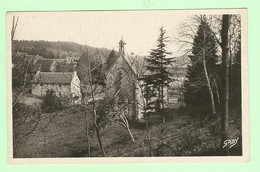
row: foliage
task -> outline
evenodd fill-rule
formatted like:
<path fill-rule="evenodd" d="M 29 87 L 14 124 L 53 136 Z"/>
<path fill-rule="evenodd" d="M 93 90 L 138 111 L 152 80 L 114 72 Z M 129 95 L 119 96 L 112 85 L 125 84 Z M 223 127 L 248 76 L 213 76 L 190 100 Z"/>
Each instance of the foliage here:
<path fill-rule="evenodd" d="M 186 106 L 197 106 L 202 108 L 201 110 L 210 109 L 210 96 L 208 91 L 206 79 L 203 67 L 203 57 L 202 51 L 205 50 L 205 57 L 208 75 L 210 79 L 219 77 L 219 67 L 217 64 L 219 58 L 216 54 L 217 50 L 216 40 L 215 42 L 214 36 L 210 28 L 205 19 L 201 19 L 201 22 L 199 26 L 196 34 L 193 41 L 192 54 L 193 55 L 189 56 L 191 64 L 188 65 L 187 74 L 187 79 L 184 83 L 184 87 L 185 91 L 184 95 Z"/>
<path fill-rule="evenodd" d="M 25 60 L 26 54 L 22 53 L 13 53 L 12 56 L 12 62 L 13 66 L 12 71 L 12 85 L 13 89 L 17 89 L 26 86 L 28 86 L 30 82 L 33 77 L 33 62 L 27 61 Z"/>
<path fill-rule="evenodd" d="M 31 87 L 30 81 L 33 79 L 34 71 L 34 65 L 32 61 L 29 61 L 25 60 L 25 58 L 27 54 L 23 53 L 18 53 L 12 52 L 12 94 L 13 98 L 12 101 L 12 105 L 15 106 L 18 102 L 23 94 L 29 91 Z"/>
<path fill-rule="evenodd" d="M 102 59 L 99 58 L 101 58 L 98 50 L 94 50 L 93 52 L 83 52 L 80 57 L 77 68 L 76 69 L 79 77 L 83 84 L 84 83 L 88 83 L 89 81 L 89 73 L 90 71 L 91 75 L 92 84 L 96 85 L 95 84 L 104 86 L 106 77 L 105 76 L 104 66 L 102 63 Z"/>
<path fill-rule="evenodd" d="M 164 108 L 164 88 L 170 87 L 169 86 L 169 84 L 171 80 L 170 75 L 172 74 L 167 70 L 167 66 L 168 66 L 173 62 L 173 58 L 170 58 L 166 56 L 171 54 L 170 52 L 166 51 L 166 42 L 168 42 L 168 37 L 165 36 L 166 31 L 162 26 L 160 29 L 160 34 L 158 39 L 157 40 L 157 46 L 156 48 L 151 50 L 150 55 L 146 58 L 145 58 L 147 73 L 149 74 L 145 74 L 141 80 L 145 83 L 141 86 L 144 86 L 144 96 L 146 99 L 148 103 L 147 104 L 147 109 L 152 111 L 156 109 L 160 110 Z"/>
<path fill-rule="evenodd" d="M 239 38 L 238 42 L 238 49 L 235 54 L 234 59 L 234 61 L 232 65 L 232 70 L 230 80 L 231 78 L 230 86 L 231 90 L 230 91 L 230 105 L 233 106 L 241 106 L 241 71 L 241 41 Z M 240 38 L 241 36 L 238 37 Z"/>
<path fill-rule="evenodd" d="M 40 109 L 35 106 L 31 106 L 25 105 L 21 103 L 17 103 L 15 107 L 13 107 L 12 115 L 13 117 L 13 145 L 14 157 L 18 156 L 17 155 L 16 153 L 17 147 L 22 144 L 27 142 L 28 136 L 35 130 L 38 125 L 42 114 Z"/>
<path fill-rule="evenodd" d="M 48 90 L 43 100 L 42 106 L 41 107 L 44 112 L 46 112 L 50 113 L 55 111 L 63 109 L 62 108 L 61 99 L 58 98 L 53 90 Z"/>
<path fill-rule="evenodd" d="M 12 45 L 12 47 L 13 51 L 18 52 L 23 52 L 32 55 L 39 55 L 46 58 L 56 58 L 54 59 L 64 58 L 67 56 L 80 56 L 82 52 L 86 51 L 87 49 L 90 53 L 96 50 L 96 48 L 86 45 L 82 45 L 74 42 L 70 42 L 60 41 L 56 42 L 40 40 L 39 41 L 27 40 L 13 40 Z M 110 50 L 109 50 L 105 48 L 99 48 L 99 52 L 102 57 L 108 54 Z"/>

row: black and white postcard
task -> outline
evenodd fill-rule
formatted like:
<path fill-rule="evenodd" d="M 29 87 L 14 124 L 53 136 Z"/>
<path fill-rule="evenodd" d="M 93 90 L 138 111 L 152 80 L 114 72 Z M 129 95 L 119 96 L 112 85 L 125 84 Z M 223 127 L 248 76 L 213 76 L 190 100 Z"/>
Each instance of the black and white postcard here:
<path fill-rule="evenodd" d="M 13 164 L 98 163 L 161 163 L 184 162 L 234 162 L 249 161 L 248 84 L 247 27 L 247 9 L 203 9 L 199 10 L 163 10 L 99 11 L 29 12 L 7 12 L 7 62 L 8 84 L 8 128 L 9 162 Z"/>

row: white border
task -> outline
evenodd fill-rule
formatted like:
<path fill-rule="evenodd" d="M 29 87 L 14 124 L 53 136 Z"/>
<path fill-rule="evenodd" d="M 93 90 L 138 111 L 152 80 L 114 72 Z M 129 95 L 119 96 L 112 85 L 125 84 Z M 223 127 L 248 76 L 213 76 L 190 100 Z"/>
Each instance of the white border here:
<path fill-rule="evenodd" d="M 10 35 L 12 19 L 12 15 L 22 13 L 28 13 L 26 12 L 8 12 L 7 15 L 7 71 L 8 113 L 8 162 L 11 164 L 87 164 L 120 163 L 181 163 L 216 162 L 249 162 L 249 120 L 248 87 L 248 46 L 247 19 L 247 9 L 202 9 L 198 10 L 177 10 L 179 13 L 184 12 L 188 14 L 241 14 L 241 39 L 242 45 L 241 49 L 242 65 L 242 73 L 241 77 L 242 87 L 242 135 L 243 156 L 211 156 L 189 157 L 126 157 L 122 158 L 117 157 L 113 158 L 109 157 L 105 158 L 88 158 L 90 157 L 82 158 L 13 158 L 13 151 L 12 128 L 12 102 L 11 65 L 12 67 L 11 58 L 11 42 Z M 67 11 L 66 13 L 97 12 L 99 11 Z M 47 12 L 50 13 L 57 13 L 55 12 Z M 59 13 L 63 13 L 65 12 L 56 12 Z"/>

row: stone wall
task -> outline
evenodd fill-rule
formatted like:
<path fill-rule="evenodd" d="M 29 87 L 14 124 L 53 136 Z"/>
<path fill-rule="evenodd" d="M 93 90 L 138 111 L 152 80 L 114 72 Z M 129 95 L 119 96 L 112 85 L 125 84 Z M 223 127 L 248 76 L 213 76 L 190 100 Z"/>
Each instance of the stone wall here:
<path fill-rule="evenodd" d="M 53 90 L 56 94 L 57 97 L 69 97 L 71 93 L 71 88 L 70 84 L 43 84 L 37 83 L 39 84 L 32 84 L 32 94 L 34 95 L 41 96 L 41 97 L 45 96 L 48 90 Z"/>

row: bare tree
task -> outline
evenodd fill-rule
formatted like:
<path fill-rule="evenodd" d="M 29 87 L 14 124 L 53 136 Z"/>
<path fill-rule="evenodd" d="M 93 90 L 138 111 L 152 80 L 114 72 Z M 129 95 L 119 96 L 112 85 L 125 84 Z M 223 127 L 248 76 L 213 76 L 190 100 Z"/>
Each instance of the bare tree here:
<path fill-rule="evenodd" d="M 221 101 L 219 99 L 219 95 L 218 97 L 219 102 L 221 102 L 221 107 L 222 111 L 221 118 L 221 142 L 220 147 L 223 148 L 224 141 L 229 138 L 229 113 L 230 79 L 231 79 L 230 75 L 232 71 L 232 56 L 238 47 L 239 37 L 241 30 L 240 16 L 236 15 L 219 15 L 217 16 L 208 16 L 209 25 L 220 48 L 220 54 L 222 58 L 222 76 L 221 80 L 222 84 L 222 90 Z M 225 154 L 229 156 L 229 149 L 227 146 L 225 149 Z M 214 81 L 217 95 L 219 94 L 217 86 L 216 81 Z"/>
<path fill-rule="evenodd" d="M 212 113 L 215 117 L 216 113 L 215 104 L 213 93 L 211 84 L 210 79 L 208 75 L 208 72 L 206 64 L 206 51 L 210 51 L 206 49 L 206 35 L 207 37 L 205 30 L 203 32 L 203 40 L 202 55 L 203 67 L 207 83 L 207 85 L 210 96 L 211 103 Z M 216 49 L 216 47 L 213 48 Z"/>
<path fill-rule="evenodd" d="M 86 110 L 84 116 L 85 114 L 85 129 L 87 140 L 87 145 L 88 153 L 88 157 L 91 157 L 91 146 L 89 132 L 89 126 L 88 122 L 89 124 L 88 119 L 89 121 L 88 117 L 87 112 Z"/>
<path fill-rule="evenodd" d="M 148 143 L 149 149 L 149 153 L 152 158 L 153 155 L 152 150 L 152 146 L 151 141 L 149 129 L 149 116 L 147 110 L 147 102 L 144 97 L 144 92 L 143 88 L 144 89 L 142 85 L 138 79 L 138 86 L 140 90 L 142 101 L 140 101 L 144 103 L 143 104 L 139 102 L 139 105 L 140 103 L 142 107 L 143 106 L 144 113 L 143 111 L 145 121 L 146 131 L 146 135 Z"/>
<path fill-rule="evenodd" d="M 17 25 L 19 20 L 19 16 L 16 18 L 14 15 L 13 18 L 12 24 L 11 35 L 11 41 L 13 41 L 15 37 Z"/>
<path fill-rule="evenodd" d="M 98 116 L 97 111 L 98 106 L 96 102 L 99 96 L 103 95 L 101 94 L 106 94 L 109 90 L 114 88 L 122 79 L 126 78 L 130 71 L 130 69 L 126 71 L 126 73 L 118 80 L 112 85 L 103 89 L 98 89 L 99 85 L 99 81 L 101 80 L 101 75 L 100 77 L 101 72 L 99 72 L 99 76 L 96 76 L 94 80 L 92 71 L 97 70 L 102 70 L 102 68 L 98 68 L 102 62 L 101 63 L 101 59 L 99 56 L 99 61 L 97 65 L 93 66 L 90 65 L 90 60 L 91 62 L 90 55 L 94 52 L 89 52 L 88 49 L 85 53 L 87 60 L 87 76 L 85 77 L 87 80 L 87 84 L 86 88 L 82 88 L 84 93 L 89 96 L 83 99 L 87 99 L 87 102 L 81 105 L 87 110 L 92 113 L 94 118 L 93 121 L 93 125 L 95 129 L 97 136 L 99 144 L 99 146 L 103 156 L 105 156 L 104 148 L 103 147 L 102 142 L 99 131 L 100 123 L 98 124 L 97 120 Z M 109 116 L 108 114 L 102 114 L 108 116 L 108 118 L 105 122 L 104 120 L 103 123 L 110 121 L 113 121 L 123 126 L 128 132 L 133 142 L 134 138 L 130 130 L 130 128 L 128 120 L 123 111 L 124 106 L 130 105 L 130 101 L 128 103 L 121 107 L 115 109 L 114 107 L 110 110 L 113 110 L 113 115 Z M 105 107 L 112 103 L 109 101 L 104 101 L 101 107 Z M 87 139 L 90 140 L 89 137 L 89 132 L 90 134 L 89 128 L 86 127 Z M 112 100 L 116 98 L 116 94 L 112 97 L 109 98 L 112 99 Z M 87 124 L 87 115 L 85 112 L 86 120 L 86 126 Z M 84 71 L 81 67 L 80 70 Z M 93 83 L 95 79 L 96 83 Z M 131 66 L 132 68 L 132 64 L 130 64 Z M 81 101 L 84 102 L 85 100 Z"/>
<path fill-rule="evenodd" d="M 232 62 L 231 58 L 232 54 L 238 46 L 237 43 L 239 37 L 241 26 L 240 22 L 240 18 L 239 16 L 229 15 L 222 15 L 221 19 L 220 20 L 220 16 L 218 20 L 220 24 L 218 25 L 222 27 L 218 27 L 216 26 L 211 28 L 215 29 L 216 27 L 219 32 L 213 32 L 215 33 L 215 37 L 221 48 L 222 54 L 222 91 L 221 112 L 222 110 L 221 117 L 221 142 L 220 147 L 222 150 L 224 142 L 224 141 L 229 138 L 229 108 L 230 86 L 230 74 Z M 229 148 L 225 146 L 225 154 L 229 156 Z"/>
<path fill-rule="evenodd" d="M 200 54 L 201 57 L 197 58 L 198 59 L 196 63 L 201 63 L 202 61 L 204 74 L 205 79 L 198 76 L 196 76 L 200 78 L 198 79 L 197 80 L 196 85 L 205 86 L 208 88 L 211 104 L 211 110 L 214 117 L 216 114 L 215 102 L 214 97 L 212 85 L 211 76 L 212 72 L 209 71 L 206 58 L 212 51 L 216 51 L 218 48 L 218 46 L 213 47 L 209 47 L 207 40 L 210 35 L 211 37 L 210 29 L 208 24 L 208 20 L 204 14 L 204 16 L 200 15 L 202 16 L 194 16 L 192 19 L 191 25 L 186 23 L 182 25 L 179 33 L 179 37 L 175 38 L 181 46 L 181 48 L 187 48 L 187 49 L 184 54 L 188 54 L 192 52 L 189 51 L 191 50 L 193 45 L 193 41 L 194 41 L 196 37 L 198 41 L 199 39 L 199 44 L 198 42 L 196 43 L 202 47 L 199 47 L 201 51 Z M 201 38 L 200 39 L 198 34 L 197 36 L 197 31 L 199 27 L 200 26 L 201 26 L 202 32 Z M 191 55 L 187 55 L 192 58 L 195 56 Z"/>
<path fill-rule="evenodd" d="M 228 33 L 229 52 L 229 81 L 230 85 L 229 92 L 230 97 L 233 93 L 234 88 L 232 88 L 232 81 L 234 80 L 233 77 L 234 70 L 238 70 L 237 69 L 233 69 L 233 67 L 235 55 L 237 52 L 239 48 L 240 37 L 241 33 L 241 17 L 238 15 L 232 15 L 230 19 Z"/>
<path fill-rule="evenodd" d="M 136 55 L 135 57 L 131 57 L 131 63 L 134 64 L 135 70 L 138 78 L 136 82 L 137 82 L 137 90 L 139 90 L 140 96 L 137 101 L 137 106 L 141 107 L 138 109 L 143 110 L 142 114 L 143 114 L 145 122 L 146 134 L 146 136 L 149 148 L 149 154 L 152 158 L 153 154 L 151 140 L 149 128 L 149 117 L 147 109 L 147 103 L 148 103 L 146 99 L 145 100 L 144 91 L 145 87 L 142 82 L 141 79 L 142 77 L 147 71 L 145 67 L 145 63 L 144 59 L 141 58 Z"/>
<path fill-rule="evenodd" d="M 92 101 L 93 99 L 92 104 L 92 110 L 94 117 L 94 125 L 96 132 L 100 148 L 101 152 L 102 152 L 102 156 L 105 157 L 105 153 L 102 145 L 101 136 L 100 138 L 99 128 L 97 122 L 97 110 L 94 90 L 93 86 L 92 77 L 90 69 L 90 60 L 88 60 L 88 75 L 90 90 L 90 94 Z"/>
<path fill-rule="evenodd" d="M 124 112 L 124 108 L 130 104 L 128 102 L 126 105 L 122 105 L 124 106 L 116 109 L 114 108 L 112 109 L 116 112 L 115 113 L 113 116 L 112 120 L 121 125 L 127 130 L 130 136 L 132 141 L 135 142 L 134 136 L 133 135 L 130 129 L 129 123 L 127 118 Z"/>

